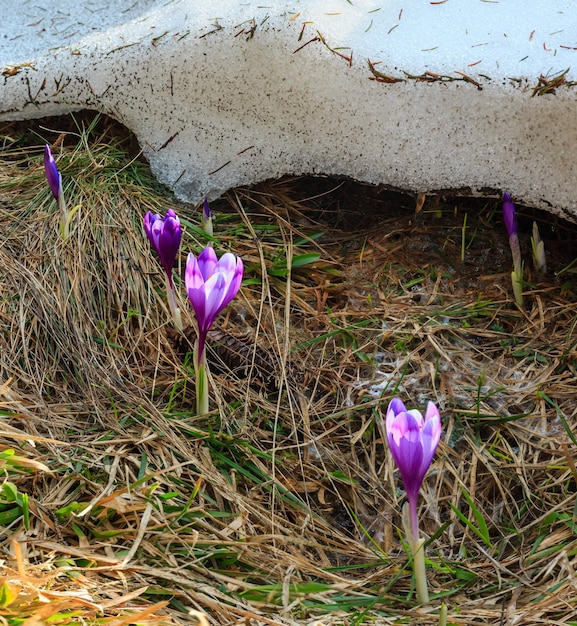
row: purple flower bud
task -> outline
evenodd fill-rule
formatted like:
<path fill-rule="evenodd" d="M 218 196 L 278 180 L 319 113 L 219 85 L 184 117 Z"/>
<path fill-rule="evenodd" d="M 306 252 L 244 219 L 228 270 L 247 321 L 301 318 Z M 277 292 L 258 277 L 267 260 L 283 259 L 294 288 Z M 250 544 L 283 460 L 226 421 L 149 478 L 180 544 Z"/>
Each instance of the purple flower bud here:
<path fill-rule="evenodd" d="M 205 195 L 203 203 L 203 218 L 207 221 L 212 218 L 211 217 L 211 212 L 207 197 Z"/>
<path fill-rule="evenodd" d="M 62 187 L 61 177 L 52 154 L 50 147 L 46 144 L 44 154 L 44 167 L 47 180 L 54 197 L 58 200 L 60 193 L 61 195 Z"/>
<path fill-rule="evenodd" d="M 191 252 L 188 256 L 185 273 L 185 283 L 189 300 L 195 312 L 199 328 L 198 349 L 199 363 L 203 358 L 206 335 L 219 313 L 227 306 L 237 293 L 241 285 L 243 274 L 243 264 L 241 259 L 236 257 L 231 253 L 226 253 L 218 260 L 212 247 L 206 247 L 197 259 Z"/>
<path fill-rule="evenodd" d="M 157 214 L 147 212 L 144 219 L 144 230 L 152 246 L 158 255 L 168 277 L 170 283 L 172 271 L 181 241 L 182 236 L 182 232 L 179 219 L 174 210 L 168 209 L 164 218 Z"/>
<path fill-rule="evenodd" d="M 213 236 L 213 229 L 211 212 L 207 197 L 205 197 L 203 203 L 203 211 L 201 220 L 201 224 L 203 231 L 211 237 Z"/>
<path fill-rule="evenodd" d="M 512 275 L 512 282 L 515 299 L 519 307 L 523 308 L 523 299 L 522 295 L 523 281 L 523 269 L 521 253 L 519 241 L 515 207 L 509 194 L 506 191 L 503 195 L 503 217 L 509 240 L 509 244 L 511 249 L 514 269 Z"/>
<path fill-rule="evenodd" d="M 441 431 L 441 421 L 439 412 L 434 403 L 429 402 L 426 411 L 425 417 L 417 410 L 407 411 L 402 401 L 398 398 L 394 398 L 389 405 L 386 417 L 386 431 L 389 448 L 401 475 L 409 501 L 415 503 L 424 477 L 431 463 L 440 439 Z"/>
<path fill-rule="evenodd" d="M 509 238 L 510 238 L 518 233 L 516 214 L 514 203 L 512 202 L 511 197 L 506 191 L 503 195 L 503 217 L 505 225 Z"/>

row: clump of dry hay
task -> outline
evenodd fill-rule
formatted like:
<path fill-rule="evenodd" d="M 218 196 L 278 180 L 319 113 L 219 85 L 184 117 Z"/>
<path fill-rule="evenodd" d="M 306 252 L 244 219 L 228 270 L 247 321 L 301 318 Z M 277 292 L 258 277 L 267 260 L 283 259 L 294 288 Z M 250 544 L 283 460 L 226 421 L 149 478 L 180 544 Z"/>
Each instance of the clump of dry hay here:
<path fill-rule="evenodd" d="M 181 346 L 171 338 L 161 272 L 141 229 L 146 210 L 163 212 L 175 203 L 153 182 L 144 165 L 129 155 L 127 139 L 107 120 L 65 134 L 61 153 L 56 150 L 70 203 L 82 203 L 66 242 L 58 232 L 58 211 L 43 180 L 41 141 L 28 148 L 20 125 L 3 128 L 5 152 L 0 161 L 0 208 L 3 226 L 0 247 L 0 381 L 10 379 L 0 433 L 2 448 L 22 447 L 19 454 L 50 469 L 19 471 L 8 478 L 31 499 L 29 528 L 19 518 L 5 531 L 5 558 L 13 558 L 13 539 L 22 545 L 30 567 L 68 568 L 71 591 L 79 578 L 90 581 L 91 602 L 102 607 L 139 589 L 150 618 L 182 622 L 190 609 L 206 613 L 212 623 L 433 623 L 442 597 L 448 605 L 450 624 L 569 624 L 577 622 L 575 603 L 575 404 L 575 286 L 569 269 L 575 248 L 571 229 L 549 232 L 550 265 L 561 279 L 528 275 L 525 312 L 512 305 L 506 235 L 495 230 L 494 203 L 440 203 L 416 216 L 409 198 L 342 181 L 294 178 L 236 190 L 214 205 L 219 252 L 231 248 L 244 259 L 247 279 L 239 297 L 219 321 L 220 343 L 213 353 L 211 415 L 195 417 L 192 372 Z M 415 608 L 410 573 L 398 530 L 402 491 L 375 424 L 394 392 L 416 407 L 434 399 L 442 409 L 444 437 L 421 498 L 422 526 L 432 539 L 427 548 L 433 604 L 427 609 Z M 178 206 L 179 216 L 188 225 L 180 261 L 204 245 L 195 207 Z M 225 342 L 242 347 L 244 367 L 227 352 Z M 468 212 L 465 260 L 461 260 L 463 213 Z M 186 323 L 193 326 L 192 314 L 177 284 Z M 268 362 L 275 382 L 264 382 Z"/>

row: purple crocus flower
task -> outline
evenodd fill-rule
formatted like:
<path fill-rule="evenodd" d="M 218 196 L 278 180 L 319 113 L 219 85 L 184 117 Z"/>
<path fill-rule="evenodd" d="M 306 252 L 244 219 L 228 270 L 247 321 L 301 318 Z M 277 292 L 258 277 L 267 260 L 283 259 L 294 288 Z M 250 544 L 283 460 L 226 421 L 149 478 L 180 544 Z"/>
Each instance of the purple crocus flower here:
<path fill-rule="evenodd" d="M 418 530 L 417 507 L 418 494 L 425 475 L 431 463 L 440 439 L 441 431 L 441 421 L 439 411 L 433 402 L 428 403 L 424 419 L 418 410 L 407 410 L 400 398 L 395 398 L 390 401 L 386 416 L 386 430 L 388 445 L 395 462 L 400 472 L 405 488 L 409 505 L 410 526 L 413 545 L 419 540 Z"/>
<path fill-rule="evenodd" d="M 241 285 L 243 273 L 243 265 L 242 260 L 231 253 L 225 253 L 219 260 L 212 247 L 207 247 L 200 253 L 198 260 L 191 252 L 188 256 L 185 273 L 185 283 L 188 297 L 195 312 L 199 328 L 197 360 L 200 365 L 203 361 L 206 336 L 218 314 L 227 306 L 237 293 Z"/>
<path fill-rule="evenodd" d="M 512 202 L 510 194 L 504 191 L 503 198 L 503 217 L 505 225 L 509 238 L 518 235 L 518 231 L 515 207 L 513 202 Z"/>
<path fill-rule="evenodd" d="M 56 200 L 58 200 L 62 190 L 62 180 L 49 145 L 46 143 L 44 154 L 44 167 L 47 180 L 51 190 Z"/>
<path fill-rule="evenodd" d="M 182 232 L 179 219 L 174 210 L 168 209 L 164 218 L 157 214 L 147 212 L 144 219 L 144 230 L 152 246 L 158 255 L 161 263 L 164 268 L 170 283 L 172 286 L 172 271 L 181 241 L 182 236 Z"/>

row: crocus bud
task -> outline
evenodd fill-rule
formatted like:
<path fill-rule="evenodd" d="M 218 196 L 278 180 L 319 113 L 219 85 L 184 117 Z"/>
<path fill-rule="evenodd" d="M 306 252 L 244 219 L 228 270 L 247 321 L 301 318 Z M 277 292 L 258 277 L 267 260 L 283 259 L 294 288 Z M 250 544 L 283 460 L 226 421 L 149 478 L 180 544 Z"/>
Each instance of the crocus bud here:
<path fill-rule="evenodd" d="M 58 200 L 62 190 L 61 174 L 59 172 L 57 167 L 49 145 L 46 144 L 44 154 L 44 164 L 45 174 L 50 188 L 56 200 Z"/>
<path fill-rule="evenodd" d="M 515 299 L 519 307 L 523 308 L 523 298 L 522 294 L 523 282 L 523 268 L 518 233 L 516 214 L 514 205 L 509 194 L 506 191 L 503 195 L 503 217 L 506 229 L 508 234 L 513 263 L 512 283 Z"/>
<path fill-rule="evenodd" d="M 182 230 L 180 225 L 180 221 L 174 210 L 168 209 L 164 218 L 157 214 L 147 212 L 144 219 L 144 230 L 152 246 L 156 252 L 164 269 L 168 276 L 171 276 L 172 271 L 181 241 L 182 235 Z"/>
<path fill-rule="evenodd" d="M 211 237 L 213 236 L 213 230 L 212 217 L 210 208 L 207 197 L 205 197 L 203 203 L 203 211 L 201 221 L 201 226 L 204 232 Z"/>
<path fill-rule="evenodd" d="M 165 271 L 168 303 L 176 326 L 179 330 L 183 330 L 181 315 L 176 301 L 172 273 L 182 236 L 180 221 L 174 210 L 168 209 L 164 218 L 157 214 L 147 212 L 144 219 L 144 230 L 152 246 L 156 252 Z"/>
<path fill-rule="evenodd" d="M 538 226 L 536 222 L 533 222 L 533 233 L 531 241 L 532 243 L 533 258 L 535 267 L 540 273 L 546 274 L 547 270 L 547 264 L 545 252 L 544 242 L 541 240 Z"/>
<path fill-rule="evenodd" d="M 515 207 L 512 201 L 509 193 L 505 192 L 503 195 L 503 217 L 508 236 L 510 239 L 513 236 L 517 236 L 518 231 Z"/>
<path fill-rule="evenodd" d="M 54 159 L 50 147 L 46 144 L 44 154 L 44 164 L 45 174 L 50 188 L 56 200 L 61 213 L 61 231 L 64 239 L 68 238 L 70 223 L 74 214 L 81 208 L 81 204 L 76 206 L 68 213 L 62 185 L 62 178 Z"/>

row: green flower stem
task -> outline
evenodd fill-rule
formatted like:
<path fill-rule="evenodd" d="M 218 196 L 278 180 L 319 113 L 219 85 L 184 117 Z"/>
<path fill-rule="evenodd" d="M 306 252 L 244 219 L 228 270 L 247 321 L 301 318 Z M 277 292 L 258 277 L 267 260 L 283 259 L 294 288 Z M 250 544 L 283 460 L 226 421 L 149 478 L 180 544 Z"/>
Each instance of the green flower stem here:
<path fill-rule="evenodd" d="M 519 307 L 523 309 L 523 299 L 522 295 L 523 283 L 523 266 L 518 236 L 515 232 L 509 237 L 509 241 L 512 254 L 513 264 L 513 271 L 511 275 L 512 279 L 512 284 L 515 300 Z"/>
<path fill-rule="evenodd" d="M 69 235 L 70 231 L 70 225 L 75 215 L 83 206 L 79 204 L 75 206 L 63 216 L 61 224 L 61 231 L 63 239 L 67 239 Z"/>
<path fill-rule="evenodd" d="M 429 598 L 425 566 L 424 546 L 425 540 L 423 539 L 419 539 L 412 548 L 413 554 L 413 565 L 416 589 L 417 593 L 417 599 L 421 605 L 425 605 L 429 603 Z"/>
<path fill-rule="evenodd" d="M 195 343 L 194 354 L 194 358 L 196 382 L 196 395 L 197 415 L 207 414 L 209 410 L 209 400 L 208 385 L 207 368 L 205 354 L 204 350 L 202 355 L 198 355 L 198 339 Z"/>
<path fill-rule="evenodd" d="M 61 190 L 59 195 L 57 201 L 58 206 L 61 213 L 61 231 L 63 239 L 67 238 L 69 234 L 69 227 L 70 223 L 68 217 L 67 209 L 63 191 Z"/>
<path fill-rule="evenodd" d="M 522 267 L 519 273 L 515 268 L 511 274 L 512 286 L 515 299 L 518 306 L 522 309 L 523 307 L 523 297 L 522 293 L 523 289 L 523 278 Z"/>
<path fill-rule="evenodd" d="M 514 270 L 520 274 L 522 273 L 522 260 L 518 235 L 515 233 L 509 237 L 510 250 L 511 249 Z"/>
<path fill-rule="evenodd" d="M 425 563 L 424 546 L 425 540 L 419 538 L 418 521 L 415 498 L 411 498 L 403 507 L 402 514 L 402 522 L 407 542 L 409 544 L 413 558 L 413 570 L 418 601 L 420 605 L 425 605 L 429 603 L 429 597 L 427 583 Z"/>
<path fill-rule="evenodd" d="M 165 276 L 166 280 L 166 284 L 167 298 L 169 306 L 173 319 L 175 325 L 178 330 L 181 331 L 183 330 L 183 325 L 180 310 L 177 305 L 174 291 L 174 287 L 172 277 L 167 274 Z"/>

